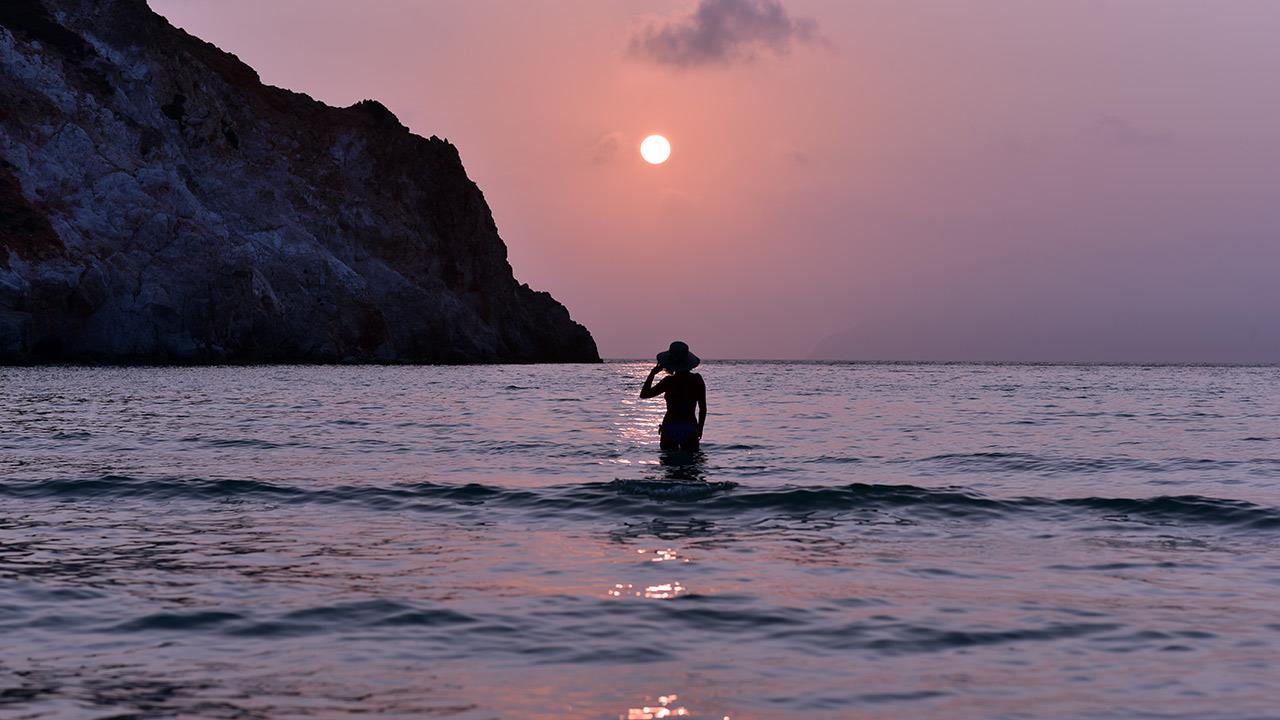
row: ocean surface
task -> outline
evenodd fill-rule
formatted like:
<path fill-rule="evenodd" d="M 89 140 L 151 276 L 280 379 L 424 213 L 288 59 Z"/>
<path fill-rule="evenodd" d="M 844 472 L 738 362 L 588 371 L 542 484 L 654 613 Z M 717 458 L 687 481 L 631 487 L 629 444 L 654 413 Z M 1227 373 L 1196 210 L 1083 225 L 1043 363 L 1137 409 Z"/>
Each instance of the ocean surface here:
<path fill-rule="evenodd" d="M 595 366 L 140 368 L 0 368 L 0 718 L 711 718 L 1277 718 L 1280 710 L 1280 368 L 704 363 L 711 410 L 701 456 L 661 456 L 655 432 L 664 405 L 635 397 L 649 364 L 616 362 Z"/>

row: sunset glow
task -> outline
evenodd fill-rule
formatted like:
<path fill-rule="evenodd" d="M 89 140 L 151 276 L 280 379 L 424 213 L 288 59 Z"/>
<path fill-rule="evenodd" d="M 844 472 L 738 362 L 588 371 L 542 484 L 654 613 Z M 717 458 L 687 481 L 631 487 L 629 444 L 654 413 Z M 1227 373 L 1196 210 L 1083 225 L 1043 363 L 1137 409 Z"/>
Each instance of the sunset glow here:
<path fill-rule="evenodd" d="M 1280 285 L 1274 282 L 1280 209 L 1268 191 L 1280 178 L 1280 102 L 1253 74 L 1280 63 L 1274 35 L 1280 4 L 1260 2 L 1228 14 L 1189 0 L 1160 3 L 928 3 L 928 12 L 897 3 L 725 2 L 635 3 L 376 3 L 153 0 L 150 5 L 183 28 L 237 55 L 268 81 L 340 107 L 375 97 L 416 134 L 449 139 L 491 206 L 517 279 L 562 301 L 609 357 L 642 357 L 676 337 L 696 337 L 704 357 L 803 357 L 875 359 L 1272 360 L 1280 349 L 1270 308 L 1280 307 Z M 684 258 L 658 273 L 617 273 L 675 246 Z M 648 155 L 641 142 L 655 134 L 673 154 Z M 1035 289 L 1010 303 L 1011 288 Z M 303 22 L 309 32 L 282 43 Z"/>

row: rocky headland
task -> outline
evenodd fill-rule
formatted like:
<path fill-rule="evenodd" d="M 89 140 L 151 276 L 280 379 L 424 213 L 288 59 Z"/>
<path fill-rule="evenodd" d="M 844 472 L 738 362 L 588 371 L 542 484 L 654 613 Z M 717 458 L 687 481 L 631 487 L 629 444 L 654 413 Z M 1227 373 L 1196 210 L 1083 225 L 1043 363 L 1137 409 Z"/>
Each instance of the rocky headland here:
<path fill-rule="evenodd" d="M 594 340 L 554 298 L 516 281 L 488 206 L 450 142 L 411 134 L 383 104 L 370 100 L 335 109 L 296 92 L 263 85 L 256 72 L 233 56 L 174 27 L 139 0 L 3 0 L 0 4 L 0 362 L 181 363 L 333 362 L 598 362 Z"/>

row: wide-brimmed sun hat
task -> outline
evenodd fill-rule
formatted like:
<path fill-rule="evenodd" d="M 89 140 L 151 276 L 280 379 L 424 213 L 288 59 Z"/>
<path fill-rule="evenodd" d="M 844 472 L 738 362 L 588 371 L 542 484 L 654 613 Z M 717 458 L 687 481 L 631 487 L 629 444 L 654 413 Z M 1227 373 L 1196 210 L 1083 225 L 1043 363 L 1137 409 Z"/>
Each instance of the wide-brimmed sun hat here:
<path fill-rule="evenodd" d="M 688 345 L 681 341 L 673 341 L 667 351 L 658 353 L 656 357 L 657 363 L 670 372 L 675 372 L 691 370 L 699 365 L 700 359 L 690 351 Z"/>

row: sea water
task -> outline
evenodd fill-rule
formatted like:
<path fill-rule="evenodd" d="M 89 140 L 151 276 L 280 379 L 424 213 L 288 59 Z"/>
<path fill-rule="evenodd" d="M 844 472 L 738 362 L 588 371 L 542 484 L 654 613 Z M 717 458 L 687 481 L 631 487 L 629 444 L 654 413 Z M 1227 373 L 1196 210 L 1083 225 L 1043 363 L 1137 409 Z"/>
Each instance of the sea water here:
<path fill-rule="evenodd" d="M 1280 368 L 1206 367 L 704 363 L 711 409 L 701 456 L 662 456 L 655 440 L 663 402 L 636 398 L 649 364 L 443 367 L 11 368 L 0 372 L 0 718 L 715 718 L 1260 718 L 1280 715 Z"/>

